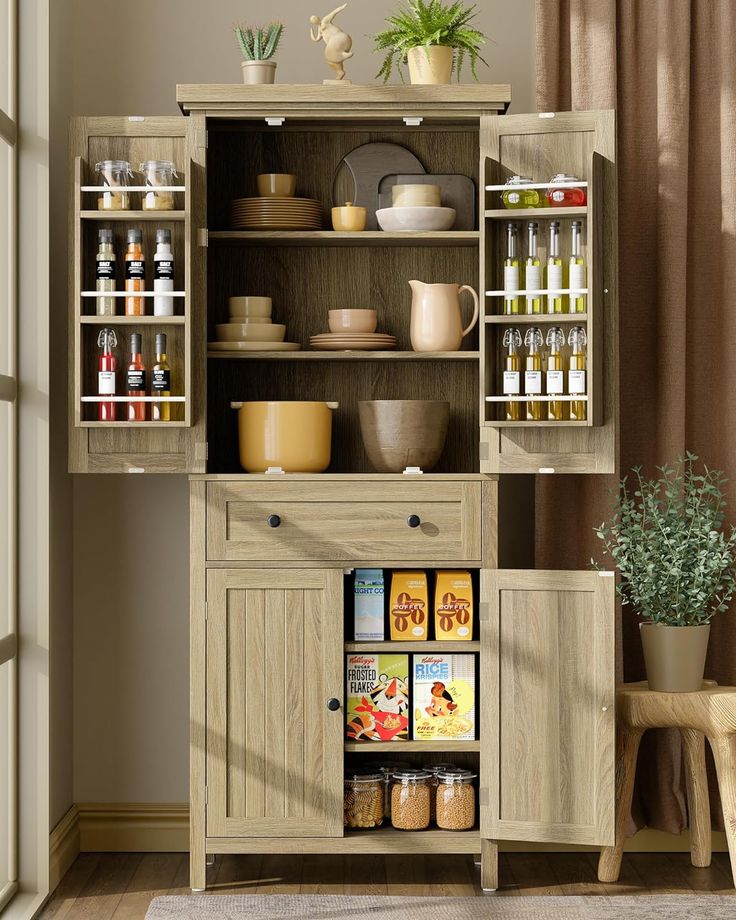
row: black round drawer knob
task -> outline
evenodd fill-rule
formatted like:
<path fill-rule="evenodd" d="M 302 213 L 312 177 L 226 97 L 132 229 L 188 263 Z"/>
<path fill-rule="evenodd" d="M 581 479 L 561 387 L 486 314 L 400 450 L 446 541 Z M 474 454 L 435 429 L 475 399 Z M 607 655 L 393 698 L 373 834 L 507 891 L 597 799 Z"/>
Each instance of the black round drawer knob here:
<path fill-rule="evenodd" d="M 416 528 L 420 526 L 421 520 L 419 516 L 415 514 L 411 514 L 407 519 L 407 525 L 411 528 Z"/>
<path fill-rule="evenodd" d="M 281 519 L 279 515 L 275 514 L 271 514 L 267 520 L 268 525 L 273 528 L 279 527 L 281 523 Z"/>
<path fill-rule="evenodd" d="M 338 699 L 334 698 L 330 698 L 327 702 L 327 706 L 328 710 L 332 711 L 336 711 L 340 709 L 340 703 Z"/>

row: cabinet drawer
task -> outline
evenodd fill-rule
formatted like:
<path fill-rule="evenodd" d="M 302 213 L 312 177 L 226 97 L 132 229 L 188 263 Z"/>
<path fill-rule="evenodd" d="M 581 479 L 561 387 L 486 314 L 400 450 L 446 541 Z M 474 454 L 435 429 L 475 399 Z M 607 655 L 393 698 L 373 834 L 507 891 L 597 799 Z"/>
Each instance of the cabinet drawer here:
<path fill-rule="evenodd" d="M 328 562 L 472 562 L 481 560 L 481 483 L 477 481 L 411 482 L 347 482 L 341 491 L 333 482 L 321 484 L 311 481 L 278 483 L 210 482 L 207 488 L 207 558 L 211 561 L 274 561 L 294 560 Z"/>

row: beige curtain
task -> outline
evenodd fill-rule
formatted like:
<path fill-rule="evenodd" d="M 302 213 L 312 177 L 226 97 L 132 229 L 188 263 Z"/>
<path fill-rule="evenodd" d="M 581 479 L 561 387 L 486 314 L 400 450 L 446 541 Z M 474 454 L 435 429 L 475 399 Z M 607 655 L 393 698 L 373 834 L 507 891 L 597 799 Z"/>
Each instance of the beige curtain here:
<path fill-rule="evenodd" d="M 726 0 L 537 0 L 537 102 L 539 111 L 616 108 L 618 123 L 620 301 L 621 471 L 642 464 L 647 472 L 689 449 L 731 477 L 729 501 L 736 520 L 736 2 Z M 615 483 L 591 476 L 594 482 L 545 481 L 539 485 L 538 565 L 569 564 L 558 557 L 558 547 L 568 542 L 575 550 L 580 565 L 596 550 L 590 528 L 604 517 L 611 503 L 606 491 Z M 678 739 L 668 732 L 648 733 L 640 753 L 635 814 L 637 822 L 676 833 L 687 825 Z M 733 611 L 714 620 L 706 675 L 723 684 L 736 684 L 736 604 Z M 623 608 L 623 672 L 626 680 L 642 679 L 643 671 L 636 617 Z M 721 809 L 711 781 L 714 825 L 722 827 Z M 559 509 L 570 509 L 563 525 L 566 540 L 559 540 Z"/>

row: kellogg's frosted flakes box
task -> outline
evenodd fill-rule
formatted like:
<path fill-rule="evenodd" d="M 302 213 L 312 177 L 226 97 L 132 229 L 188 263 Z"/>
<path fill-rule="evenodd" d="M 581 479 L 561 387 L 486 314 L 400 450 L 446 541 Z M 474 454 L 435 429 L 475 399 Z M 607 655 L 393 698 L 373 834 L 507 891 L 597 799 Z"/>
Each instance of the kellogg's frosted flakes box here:
<path fill-rule="evenodd" d="M 365 654 L 353 654 L 346 657 L 347 739 L 353 741 L 408 741 L 409 713 L 408 686 L 409 655 Z"/>
<path fill-rule="evenodd" d="M 414 654 L 412 664 L 412 699 L 413 713 L 412 736 L 414 740 L 454 741 L 476 739 L 475 662 L 474 654 L 434 655 Z"/>

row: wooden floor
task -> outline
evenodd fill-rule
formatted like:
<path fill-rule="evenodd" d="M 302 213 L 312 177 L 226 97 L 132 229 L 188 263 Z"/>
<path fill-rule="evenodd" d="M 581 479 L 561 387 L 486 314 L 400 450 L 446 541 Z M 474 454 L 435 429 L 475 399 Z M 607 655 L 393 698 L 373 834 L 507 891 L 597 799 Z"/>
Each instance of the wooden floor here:
<path fill-rule="evenodd" d="M 478 873 L 471 857 L 455 856 L 324 856 L 224 856 L 209 870 L 208 885 L 212 893 L 371 894 L 455 896 L 481 896 Z M 687 854 L 625 854 L 620 883 L 602 885 L 596 879 L 597 854 L 527 854 L 513 853 L 500 855 L 501 888 L 495 896 L 535 895 L 650 894 L 703 893 L 734 894 L 727 854 L 715 854 L 710 869 L 692 868 Z M 45 920 L 92 920 L 143 920 L 151 898 L 167 894 L 189 894 L 187 854 L 81 854 L 63 880 L 40 916 Z"/>

